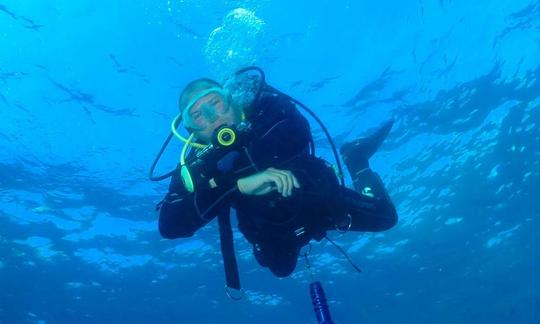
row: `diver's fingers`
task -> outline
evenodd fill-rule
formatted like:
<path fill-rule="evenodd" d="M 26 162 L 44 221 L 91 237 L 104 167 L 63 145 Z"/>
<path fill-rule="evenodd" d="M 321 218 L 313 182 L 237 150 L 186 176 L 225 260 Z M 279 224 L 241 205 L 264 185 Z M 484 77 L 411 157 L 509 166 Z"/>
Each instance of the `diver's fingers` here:
<path fill-rule="evenodd" d="M 289 187 L 286 173 L 280 170 L 272 168 L 268 168 L 267 172 L 280 178 L 282 182 L 283 186 L 281 191 L 279 191 L 285 198 L 288 194 L 289 189 L 287 188 Z"/>
<path fill-rule="evenodd" d="M 276 173 L 272 172 L 267 172 L 268 180 L 274 183 L 278 192 L 281 193 L 283 192 L 284 185 L 284 181 L 280 175 Z"/>
<path fill-rule="evenodd" d="M 283 193 L 284 198 L 292 195 L 292 186 L 293 188 L 292 179 L 292 173 L 290 173 L 290 171 L 283 170 L 279 170 L 283 177 L 285 185 Z"/>
<path fill-rule="evenodd" d="M 282 172 L 286 175 L 289 182 L 289 196 L 291 196 L 294 188 L 300 188 L 300 184 L 299 184 L 298 180 L 291 171 L 287 170 L 277 170 Z"/>
<path fill-rule="evenodd" d="M 295 186 L 294 181 L 295 178 L 291 171 L 285 170 L 280 170 L 272 168 L 270 168 L 269 171 L 280 176 L 283 180 L 285 185 L 282 193 L 284 197 L 287 197 L 292 195 L 292 191 L 294 186 Z"/>
<path fill-rule="evenodd" d="M 284 171 L 271 168 L 271 169 L 268 170 L 268 172 L 278 177 L 279 177 L 282 182 L 283 186 L 279 192 L 285 197 L 290 196 L 292 188 L 292 181 L 290 181 L 288 174 Z"/>
<path fill-rule="evenodd" d="M 288 196 L 290 196 L 292 195 L 292 191 L 294 187 L 294 183 L 293 178 L 294 180 L 294 176 L 291 171 L 286 171 L 287 175 L 288 187 Z"/>
<path fill-rule="evenodd" d="M 300 188 L 300 185 L 297 178 L 293 175 L 292 178 L 294 187 L 296 188 Z"/>
<path fill-rule="evenodd" d="M 289 192 L 291 196 L 292 194 L 292 190 L 295 188 L 300 188 L 300 185 L 297 178 L 296 177 L 291 171 L 287 170 L 282 170 L 286 173 L 289 184 L 290 191 Z"/>

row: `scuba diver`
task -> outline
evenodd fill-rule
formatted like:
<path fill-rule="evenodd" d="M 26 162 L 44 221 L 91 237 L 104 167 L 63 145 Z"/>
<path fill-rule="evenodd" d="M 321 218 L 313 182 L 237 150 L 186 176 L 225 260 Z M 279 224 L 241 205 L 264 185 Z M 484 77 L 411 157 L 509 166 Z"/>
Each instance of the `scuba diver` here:
<path fill-rule="evenodd" d="M 316 155 L 309 123 L 299 109 L 305 109 L 320 122 L 316 116 L 301 103 L 267 84 L 262 70 L 253 66 L 239 71 L 223 84 L 209 79 L 198 79 L 188 84 L 181 93 L 179 101 L 180 112 L 171 125 L 171 133 L 151 168 L 150 178 L 157 181 L 172 176 L 167 195 L 159 204 L 159 231 L 163 238 L 171 239 L 191 237 L 197 231 L 214 219 L 218 218 L 222 251 L 228 287 L 240 288 L 230 221 L 230 209 L 235 209 L 239 230 L 253 246 L 253 253 L 258 263 L 279 277 L 289 276 L 295 269 L 301 248 L 312 240 L 321 241 L 330 230 L 341 231 L 377 232 L 391 229 L 397 222 L 396 210 L 380 178 L 369 166 L 369 159 L 377 150 L 390 131 L 393 121 L 386 122 L 370 136 L 342 145 L 340 152 L 351 176 L 355 190 L 345 187 L 337 150 L 330 139 L 338 169 Z M 153 177 L 153 170 L 173 134 L 185 142 L 178 168 L 161 177 Z M 186 139 L 176 129 L 182 124 L 189 135 Z M 326 127 L 320 124 L 328 137 Z"/>

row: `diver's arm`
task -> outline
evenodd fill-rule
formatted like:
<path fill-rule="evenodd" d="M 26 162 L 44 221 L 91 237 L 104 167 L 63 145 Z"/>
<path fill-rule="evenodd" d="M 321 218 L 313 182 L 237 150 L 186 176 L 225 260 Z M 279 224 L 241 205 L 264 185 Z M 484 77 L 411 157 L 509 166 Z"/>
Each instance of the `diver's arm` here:
<path fill-rule="evenodd" d="M 170 184 L 168 193 L 160 205 L 159 230 L 162 237 L 169 239 L 184 237 L 190 237 L 199 229 L 215 218 L 219 211 L 224 208 L 229 208 L 230 198 L 237 192 L 238 188 L 234 185 L 223 185 L 212 188 L 200 188 L 196 191 L 192 193 L 188 192 L 184 187 L 179 175 L 179 171 L 174 173 Z"/>
<path fill-rule="evenodd" d="M 289 170 L 280 170 L 273 168 L 268 168 L 268 169 L 250 176 L 242 178 L 237 181 L 239 192 L 245 195 L 254 195 L 258 196 L 263 195 L 275 190 L 279 192 L 284 197 L 288 197 L 292 195 L 293 188 L 300 189 L 300 185 L 296 177 Z"/>

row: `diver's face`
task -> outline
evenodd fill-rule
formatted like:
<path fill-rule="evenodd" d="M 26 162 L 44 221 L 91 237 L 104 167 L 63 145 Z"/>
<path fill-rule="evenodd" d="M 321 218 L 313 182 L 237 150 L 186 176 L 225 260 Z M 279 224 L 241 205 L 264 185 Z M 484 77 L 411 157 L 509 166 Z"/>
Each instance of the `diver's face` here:
<path fill-rule="evenodd" d="M 230 108 L 222 96 L 217 93 L 210 93 L 199 100 L 190 108 L 189 115 L 194 126 L 192 130 L 195 137 L 200 141 L 208 144 L 211 140 L 213 132 L 218 128 L 223 125 L 233 126 L 239 123 L 239 119 L 236 115 L 234 109 Z"/>

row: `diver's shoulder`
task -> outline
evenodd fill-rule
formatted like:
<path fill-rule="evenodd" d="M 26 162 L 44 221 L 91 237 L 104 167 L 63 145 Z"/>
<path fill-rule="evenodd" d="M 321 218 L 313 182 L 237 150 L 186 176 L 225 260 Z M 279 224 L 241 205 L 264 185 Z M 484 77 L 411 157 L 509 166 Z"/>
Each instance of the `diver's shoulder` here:
<path fill-rule="evenodd" d="M 281 93 L 263 93 L 260 97 L 255 103 L 253 107 L 255 115 L 268 117 L 269 116 L 279 116 L 283 117 L 297 112 L 296 105 L 285 95 Z"/>

